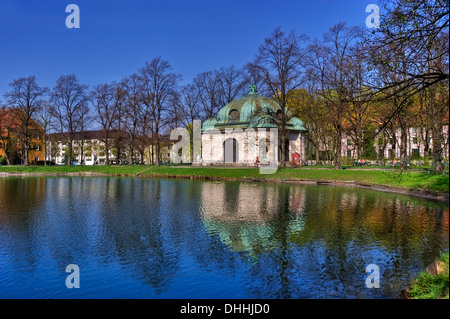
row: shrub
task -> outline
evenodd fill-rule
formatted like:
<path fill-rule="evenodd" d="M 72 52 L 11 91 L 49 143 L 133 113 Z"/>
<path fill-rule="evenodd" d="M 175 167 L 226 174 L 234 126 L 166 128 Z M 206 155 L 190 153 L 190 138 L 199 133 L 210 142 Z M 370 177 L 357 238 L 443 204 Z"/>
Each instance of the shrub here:
<path fill-rule="evenodd" d="M 434 299 L 449 298 L 449 256 L 448 252 L 441 256 L 440 260 L 443 270 L 442 272 L 436 275 L 432 275 L 428 273 L 424 272 L 420 273 L 418 277 L 413 281 L 409 291 L 409 295 L 414 299 Z"/>

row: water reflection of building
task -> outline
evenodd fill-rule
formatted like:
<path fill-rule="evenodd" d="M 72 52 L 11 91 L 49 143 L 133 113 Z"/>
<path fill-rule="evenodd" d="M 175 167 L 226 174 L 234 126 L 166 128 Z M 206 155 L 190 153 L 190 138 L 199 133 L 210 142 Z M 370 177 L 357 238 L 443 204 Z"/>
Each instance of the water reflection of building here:
<path fill-rule="evenodd" d="M 43 205 L 43 199 L 45 195 L 47 184 L 47 178 L 34 178 L 12 177 L 1 178 L 0 183 L 0 223 L 23 219 L 22 213 L 30 211 L 30 207 L 36 210 Z M 17 200 L 17 196 L 22 196 L 22 194 L 26 194 L 26 200 Z"/>
<path fill-rule="evenodd" d="M 202 209 L 205 218 L 213 218 L 218 220 L 234 222 L 238 221 L 251 222 L 264 222 L 269 220 L 276 214 L 279 200 L 276 188 L 272 187 L 263 187 L 259 185 L 242 183 L 238 184 L 217 182 L 218 183 L 205 183 L 202 189 Z"/>
<path fill-rule="evenodd" d="M 301 215 L 303 215 L 305 211 L 305 189 L 300 187 L 291 187 L 289 191 L 289 209 L 292 214 Z"/>
<path fill-rule="evenodd" d="M 215 183 L 204 183 L 201 194 L 201 207 L 203 215 L 202 221 L 205 228 L 209 233 L 218 235 L 220 240 L 235 251 L 246 252 L 253 255 L 266 251 L 279 245 L 281 233 L 289 235 L 302 230 L 304 225 L 303 218 L 305 203 L 304 189 L 297 187 L 281 188 L 277 185 L 260 185 L 241 183 L 229 183 L 217 182 Z M 279 223 L 279 214 L 286 214 L 286 223 Z M 286 199 L 289 203 L 288 210 L 285 209 Z"/>

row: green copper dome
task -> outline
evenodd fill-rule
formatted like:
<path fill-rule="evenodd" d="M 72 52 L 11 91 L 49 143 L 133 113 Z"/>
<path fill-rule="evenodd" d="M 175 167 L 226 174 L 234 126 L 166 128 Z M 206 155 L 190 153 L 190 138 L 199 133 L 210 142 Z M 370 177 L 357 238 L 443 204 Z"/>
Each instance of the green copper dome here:
<path fill-rule="evenodd" d="M 279 105 L 274 101 L 268 98 L 266 98 L 255 93 L 251 93 L 247 95 L 237 99 L 233 101 L 224 107 L 220 110 L 217 116 L 218 124 L 227 124 L 248 123 L 252 117 L 258 114 L 270 114 L 268 115 L 276 114 L 277 111 L 281 109 Z"/>
<path fill-rule="evenodd" d="M 209 118 L 209 119 L 204 122 L 203 122 L 202 126 L 202 130 L 212 130 L 216 129 L 214 127 L 217 122 L 217 119 L 213 118 Z"/>
<path fill-rule="evenodd" d="M 267 114 L 262 113 L 257 116 L 254 116 L 250 121 L 248 127 L 253 128 L 278 128 L 275 118 Z"/>
<path fill-rule="evenodd" d="M 305 129 L 304 124 L 300 119 L 296 117 L 292 117 L 287 123 L 287 125 L 292 127 L 292 130 L 305 131 L 306 131 L 306 127 Z"/>
<path fill-rule="evenodd" d="M 220 110 L 217 115 L 217 119 L 211 118 L 204 122 L 202 126 L 202 131 L 208 130 L 230 128 L 242 128 L 244 129 L 249 127 L 256 128 L 272 128 L 277 127 L 278 116 L 281 111 L 281 107 L 272 99 L 261 96 L 256 93 L 255 86 L 250 86 L 250 93 L 231 102 L 221 109 Z M 297 118 L 291 118 L 287 123 L 286 128 L 290 130 L 304 131 L 305 129 L 302 121 Z M 286 116 L 290 119 L 290 114 L 288 110 L 286 110 Z"/>

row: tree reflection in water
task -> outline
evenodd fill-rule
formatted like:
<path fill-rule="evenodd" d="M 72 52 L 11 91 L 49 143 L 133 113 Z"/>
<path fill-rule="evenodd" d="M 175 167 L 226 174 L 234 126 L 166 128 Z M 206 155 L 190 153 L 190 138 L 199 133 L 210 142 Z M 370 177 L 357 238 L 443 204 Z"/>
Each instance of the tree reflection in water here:
<path fill-rule="evenodd" d="M 238 183 L 234 182 L 211 182 L 133 178 L 4 178 L 0 180 L 0 282 L 5 289 L 0 290 L 0 297 L 91 297 L 100 298 L 119 297 L 142 298 L 380 298 L 393 297 L 415 275 L 435 259 L 443 249 L 448 249 L 448 205 L 400 195 L 358 189 L 303 185 Z M 69 291 L 60 284 L 65 278 L 64 268 L 71 263 L 79 264 L 82 276 L 80 291 Z M 373 262 L 381 268 L 381 289 L 365 288 L 365 267 Z"/>
<path fill-rule="evenodd" d="M 392 297 L 405 283 L 405 277 L 410 278 L 408 272 L 412 269 L 423 267 L 437 256 L 442 248 L 448 246 L 448 206 L 398 195 L 373 192 L 357 189 L 345 189 L 333 187 L 322 187 L 275 185 L 260 185 L 215 183 L 203 186 L 202 201 L 205 228 L 211 233 L 217 235 L 232 251 L 243 252 L 252 264 L 251 276 L 247 286 L 252 296 L 258 298 L 310 298 L 315 296 L 342 298 Z M 364 279 L 366 266 L 374 262 L 382 266 L 382 276 L 386 288 L 380 291 L 366 289 Z"/>

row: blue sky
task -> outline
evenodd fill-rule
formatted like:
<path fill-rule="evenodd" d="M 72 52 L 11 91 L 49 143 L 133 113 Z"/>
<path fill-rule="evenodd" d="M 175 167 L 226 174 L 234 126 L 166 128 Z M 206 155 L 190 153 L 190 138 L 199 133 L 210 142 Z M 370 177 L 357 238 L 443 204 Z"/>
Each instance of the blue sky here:
<path fill-rule="evenodd" d="M 278 25 L 285 31 L 294 30 L 298 33 L 305 33 L 312 38 L 319 37 L 337 22 L 344 21 L 351 25 L 364 25 L 368 14 L 364 11 L 368 4 L 377 3 L 377 0 L 314 0 L 310 1 L 296 0 L 261 1 L 233 0 L 93 0 L 27 0 L 0 0 L 0 100 L 8 89 L 8 84 L 14 79 L 24 76 L 35 75 L 40 85 L 52 87 L 59 75 L 75 73 L 82 83 L 92 86 L 101 83 L 115 81 L 135 72 L 147 61 L 159 56 L 171 63 L 173 70 L 183 76 L 183 85 L 192 80 L 197 73 L 231 65 L 240 67 L 253 59 L 257 49 Z M 80 29 L 68 29 L 64 23 L 68 15 L 65 11 L 66 6 L 73 3 L 80 7 Z"/>

